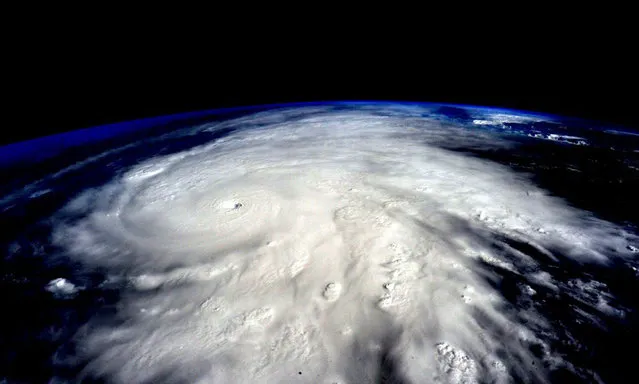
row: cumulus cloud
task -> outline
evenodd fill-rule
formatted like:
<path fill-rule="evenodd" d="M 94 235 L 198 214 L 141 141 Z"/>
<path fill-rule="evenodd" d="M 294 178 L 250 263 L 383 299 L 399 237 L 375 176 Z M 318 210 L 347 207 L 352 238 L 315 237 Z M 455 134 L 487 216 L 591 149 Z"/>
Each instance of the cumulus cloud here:
<path fill-rule="evenodd" d="M 82 219 L 59 222 L 54 241 L 83 263 L 106 268 L 114 277 L 126 282 L 116 320 L 90 322 L 78 337 L 83 357 L 90 360 L 84 374 L 120 382 L 298 382 L 321 383 L 422 382 L 459 383 L 510 382 L 515 376 L 547 381 L 545 369 L 562 361 L 547 346 L 539 330 L 552 335 L 552 328 L 543 316 L 530 308 L 526 323 L 513 316 L 489 266 L 523 276 L 522 280 L 559 290 L 557 282 L 539 268 L 540 258 L 555 259 L 558 252 L 580 262 L 607 263 L 610 252 L 626 253 L 629 234 L 566 205 L 503 166 L 440 148 L 439 143 L 510 147 L 508 140 L 478 130 L 448 126 L 436 120 L 359 111 L 315 108 L 268 112 L 198 128 L 202 130 L 242 128 L 212 143 L 138 164 L 112 182 L 75 199 L 64 212 L 82 215 Z M 524 283 L 523 292 L 533 298 L 535 290 Z M 531 353 L 531 345 L 539 346 L 541 353 Z"/>

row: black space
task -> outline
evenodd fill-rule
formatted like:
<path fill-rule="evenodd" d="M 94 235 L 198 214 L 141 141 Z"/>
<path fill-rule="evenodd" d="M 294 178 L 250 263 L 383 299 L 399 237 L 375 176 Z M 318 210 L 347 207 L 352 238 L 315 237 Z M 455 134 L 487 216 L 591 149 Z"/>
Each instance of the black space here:
<path fill-rule="evenodd" d="M 205 109 L 246 105 L 327 100 L 398 100 L 444 102 L 494 106 L 554 113 L 639 128 L 636 103 L 639 78 L 632 52 L 630 24 L 614 19 L 614 25 L 595 24 L 585 19 L 574 25 L 562 19 L 554 21 L 512 19 L 509 24 L 490 22 L 463 30 L 448 28 L 441 33 L 423 32 L 421 24 L 412 25 L 416 30 L 391 36 L 394 25 L 381 25 L 376 35 L 358 31 L 343 35 L 333 32 L 328 22 L 310 36 L 294 28 L 278 33 L 262 26 L 235 25 L 231 28 L 211 29 L 220 22 L 219 17 L 203 25 L 197 40 L 173 35 L 185 25 L 157 25 L 147 31 L 140 26 L 134 34 L 121 26 L 92 20 L 79 28 L 51 22 L 27 39 L 11 41 L 16 51 L 7 55 L 11 70 L 5 70 L 2 93 L 9 102 L 4 109 L 11 123 L 2 130 L 0 144 L 91 126 L 152 116 Z M 247 41 L 238 41 L 243 32 Z M 554 25 L 564 25 L 560 31 Z"/>

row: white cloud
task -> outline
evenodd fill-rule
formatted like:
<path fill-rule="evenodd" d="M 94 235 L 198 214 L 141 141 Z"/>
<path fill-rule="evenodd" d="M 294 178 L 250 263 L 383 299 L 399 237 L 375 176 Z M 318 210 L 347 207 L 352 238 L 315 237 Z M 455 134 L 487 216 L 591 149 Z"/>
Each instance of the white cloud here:
<path fill-rule="evenodd" d="M 84 263 L 102 266 L 130 281 L 117 315 L 125 321 L 110 325 L 90 324 L 81 343 L 91 361 L 86 371 L 124 384 L 166 378 L 196 382 L 321 382 L 357 383 L 376 382 L 381 360 L 388 354 L 394 363 L 393 372 L 411 382 L 477 382 L 482 364 L 492 367 L 490 373 L 506 383 L 509 379 L 505 365 L 516 371 L 529 369 L 536 358 L 525 346 L 526 342 L 542 343 L 530 327 L 548 327 L 544 318 L 532 315 L 530 324 L 518 323 L 502 310 L 505 300 L 478 268 L 479 262 L 519 272 L 518 265 L 536 266 L 538 261 L 519 252 L 516 264 L 491 246 L 492 233 L 515 238 L 540 250 L 562 249 L 580 261 L 606 262 L 608 248 L 624 251 L 627 243 L 616 227 L 588 216 L 545 194 L 523 177 L 502 166 L 436 147 L 442 138 L 485 145 L 511 145 L 476 132 L 449 129 L 426 119 L 407 127 L 406 120 L 363 112 L 315 111 L 313 115 L 289 121 L 275 111 L 222 124 L 226 126 L 249 122 L 255 129 L 239 131 L 218 142 L 141 164 L 110 184 L 72 203 L 73 210 L 86 209 L 86 219 L 58 227 L 55 241 Z M 499 330 L 500 338 L 483 328 L 477 313 Z M 497 351 L 507 347 L 513 358 L 505 362 Z M 549 286 L 554 286 L 552 278 L 541 273 L 536 276 Z"/>

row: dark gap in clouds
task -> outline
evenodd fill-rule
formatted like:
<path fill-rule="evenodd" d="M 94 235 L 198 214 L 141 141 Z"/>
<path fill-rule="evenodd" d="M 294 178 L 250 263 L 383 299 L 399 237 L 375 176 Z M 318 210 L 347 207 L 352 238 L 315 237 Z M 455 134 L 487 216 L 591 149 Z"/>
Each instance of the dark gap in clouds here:
<path fill-rule="evenodd" d="M 379 365 L 378 378 L 373 382 L 381 384 L 411 384 L 404 376 L 398 360 L 393 354 L 393 348 L 399 335 L 390 332 L 382 342 L 381 352 L 379 358 Z"/>
<path fill-rule="evenodd" d="M 522 239 L 516 239 L 516 238 L 503 235 L 495 234 L 496 239 L 494 248 L 503 252 L 509 252 L 510 248 L 533 258 L 536 262 L 540 262 L 546 265 L 556 265 L 557 261 L 553 254 L 543 248 L 541 249 Z M 514 255 L 508 259 L 511 261 L 518 261 L 518 255 Z M 521 264 L 520 272 L 526 272 L 528 268 Z"/>
<path fill-rule="evenodd" d="M 504 363 L 511 378 L 516 382 L 538 382 L 549 373 L 546 366 L 544 367 L 542 360 L 538 357 L 532 359 L 522 356 L 521 351 L 522 348 L 528 351 L 532 345 L 527 345 L 522 341 L 514 339 L 513 335 L 493 322 L 492 318 L 481 310 L 476 307 L 473 311 L 473 319 L 481 328 L 485 332 L 489 334 L 494 340 L 501 341 L 501 345 L 496 349 L 495 353 Z M 500 310 L 507 312 L 507 318 L 513 318 L 516 309 L 506 308 Z M 479 382 L 492 382 L 492 377 L 488 376 L 488 372 L 486 372 Z M 484 365 L 484 369 L 491 368 Z"/>
<path fill-rule="evenodd" d="M 524 324 L 542 337 L 546 335 L 552 351 L 560 354 L 580 370 L 576 374 L 566 367 L 552 368 L 549 373 L 551 381 L 572 382 L 583 380 L 593 380 L 587 370 L 598 373 L 606 382 L 623 383 L 634 371 L 633 355 L 622 352 L 628 347 L 632 348 L 638 337 L 639 319 L 636 312 L 639 307 L 639 300 L 632 292 L 631 287 L 636 287 L 638 280 L 636 276 L 625 262 L 614 259 L 610 265 L 602 265 L 595 263 L 579 262 L 564 255 L 560 249 L 550 249 L 551 253 L 558 258 L 558 262 L 550 261 L 545 255 L 518 239 L 497 232 L 490 239 L 498 249 L 502 249 L 508 259 L 515 264 L 517 273 L 483 261 L 475 262 L 475 268 L 485 281 L 507 300 L 508 306 L 502 309 L 515 323 Z M 616 308 L 630 309 L 622 318 L 602 312 L 596 307 L 597 303 L 586 299 L 578 286 L 572 286 L 567 283 L 577 278 L 586 282 L 599 281 L 608 287 L 607 291 L 597 290 L 596 294 L 611 294 L 610 304 Z M 532 272 L 526 264 L 516 263 L 520 259 L 516 254 L 509 257 L 507 249 L 502 246 L 507 245 L 534 258 L 538 263 L 538 272 L 547 272 L 558 287 L 557 291 L 532 279 Z M 550 331 L 557 332 L 555 336 L 545 334 L 544 328 L 531 323 L 526 315 L 527 308 L 539 311 L 540 316 L 551 323 Z M 522 294 L 522 283 L 530 286 L 537 292 L 529 299 Z M 481 313 L 476 313 L 477 319 L 490 332 L 499 332 L 498 328 L 493 329 L 489 320 L 482 321 Z M 526 378 L 525 372 L 511 372 L 522 380 Z M 541 369 L 538 362 L 530 369 Z M 581 318 L 577 309 L 588 316 Z M 505 350 L 506 354 L 512 357 L 512 353 Z M 503 337 L 497 333 L 495 337 Z M 528 348 L 535 348 L 534 344 Z"/>
<path fill-rule="evenodd" d="M 538 360 L 522 362 L 518 347 L 512 345 L 512 335 L 505 334 L 503 329 L 477 308 L 474 313 L 475 320 L 497 340 L 504 340 L 500 355 L 506 357 L 505 362 L 516 381 L 528 382 L 536 371 L 542 377 L 545 369 L 551 382 L 579 382 L 592 379 L 592 372 L 599 374 L 605 382 L 624 383 L 634 372 L 633 354 L 624 353 L 625 348 L 633 348 L 639 337 L 639 298 L 634 293 L 639 279 L 628 263 L 611 255 L 611 260 L 606 264 L 578 261 L 564 254 L 566 250 L 552 245 L 547 251 L 555 260 L 523 239 L 504 233 L 485 230 L 461 218 L 451 215 L 446 217 L 447 233 L 462 233 L 471 238 L 479 247 L 486 246 L 496 251 L 499 256 L 515 265 L 515 271 L 481 260 L 472 263 L 474 272 L 481 276 L 482 280 L 502 295 L 508 305 L 500 307 L 500 311 L 516 324 L 523 324 L 544 341 L 549 343 L 551 351 L 565 357 L 567 362 L 574 364 L 578 370 L 574 372 L 567 366 L 550 367 L 542 364 L 540 345 L 534 342 L 521 342 Z M 601 282 L 607 286 L 607 290 L 596 289 L 595 294 L 611 294 L 606 299 L 612 307 L 627 310 L 624 318 L 605 313 L 596 307 L 597 303 L 584 298 L 584 294 L 579 287 L 567 284 L 574 279 Z M 557 335 L 546 334 L 548 329 L 531 321 L 527 314 L 530 309 L 538 311 L 540 318 L 550 322 L 550 331 Z M 539 272 L 548 273 L 558 290 L 549 287 L 532 276 Z M 436 234 L 440 230 L 415 219 L 416 224 Z M 529 298 L 521 290 L 525 283 L 537 292 Z M 517 254 L 519 252 L 531 257 L 537 264 L 532 265 Z M 448 237 L 443 232 L 438 236 L 445 241 Z M 587 315 L 583 318 L 576 310 Z"/>
<path fill-rule="evenodd" d="M 568 380 L 563 382 L 573 382 L 591 378 L 588 370 L 599 373 L 609 382 L 622 383 L 633 371 L 632 357 L 612 352 L 639 338 L 636 310 L 639 306 L 639 299 L 632 294 L 632 287 L 636 287 L 638 280 L 626 264 L 619 262 L 604 266 L 593 263 L 582 263 L 564 255 L 562 249 L 552 248 L 547 251 L 559 260 L 554 260 L 522 239 L 503 233 L 486 231 L 463 219 L 449 215 L 445 221 L 451 228 L 445 232 L 461 233 L 473 239 L 480 246 L 490 246 L 502 258 L 515 265 L 516 272 L 482 260 L 473 263 L 473 268 L 483 281 L 500 293 L 507 303 L 498 310 L 515 323 L 525 325 L 544 341 L 549 342 L 552 351 L 564 356 L 569 363 L 574 363 L 580 371 L 575 373 L 565 366 L 556 367 L 544 366 L 542 349 L 536 342 L 512 341 L 513 335 L 508 334 L 477 308 L 473 317 L 494 340 L 503 340 L 503 348 L 498 354 L 505 357 L 505 362 L 515 380 L 527 382 L 537 373 L 541 378 L 547 373 L 552 380 Z M 581 298 L 582 293 L 567 284 L 571 279 L 596 280 L 607 285 L 612 295 L 619 299 L 610 301 L 612 305 L 631 309 L 627 317 L 621 319 L 601 312 L 594 307 L 595 303 L 584 302 Z M 551 322 L 550 332 L 558 332 L 556 336 L 546 334 L 547 329 L 531 321 L 525 314 L 529 308 L 539 312 L 540 318 Z M 535 272 L 547 272 L 560 290 L 555 290 L 531 278 Z M 519 342 L 538 360 L 523 361 L 519 351 Z M 577 319 L 573 307 L 595 317 L 598 321 L 593 324 L 589 318 Z M 530 300 L 522 294 L 523 283 L 530 286 L 537 292 Z M 534 267 L 512 251 L 524 253 L 537 263 Z M 438 233 L 439 229 L 418 221 L 414 221 L 428 231 Z M 447 236 L 442 232 L 439 237 L 446 240 Z M 603 324 L 605 328 L 600 328 L 596 324 Z"/>

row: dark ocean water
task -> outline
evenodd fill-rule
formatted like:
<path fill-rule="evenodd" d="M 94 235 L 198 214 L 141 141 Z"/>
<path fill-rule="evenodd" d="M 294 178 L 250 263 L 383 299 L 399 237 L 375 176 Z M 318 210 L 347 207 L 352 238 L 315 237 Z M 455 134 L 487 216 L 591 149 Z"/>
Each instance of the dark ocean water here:
<path fill-rule="evenodd" d="M 47 382 L 53 377 L 72 382 L 87 362 L 75 359 L 74 338 L 88 319 L 114 313 L 119 300 L 120 288 L 117 284 L 105 284 L 106 272 L 99 269 L 90 269 L 70 259 L 50 242 L 52 224 L 49 217 L 82 191 L 102 185 L 120 174 L 130 166 L 152 157 L 174 153 L 227 136 L 234 131 L 233 127 L 187 135 L 171 135 L 180 128 L 194 126 L 212 121 L 211 116 L 199 116 L 167 122 L 158 121 L 138 129 L 132 128 L 112 137 L 103 138 L 61 151 L 48 158 L 28 161 L 23 147 L 20 162 L 6 161 L 0 169 L 3 183 L 0 187 L 0 249 L 4 250 L 0 263 L 0 292 L 4 301 L 0 337 L 0 382 Z M 556 281 L 567 282 L 574 278 L 588 279 L 604 283 L 616 307 L 626 309 L 624 318 L 592 313 L 592 303 L 578 301 L 574 297 L 555 292 L 532 280 L 524 281 L 537 292 L 535 301 L 521 294 L 522 276 L 492 265 L 478 263 L 476 267 L 496 289 L 503 293 L 509 304 L 502 309 L 517 318 L 520 306 L 531 305 L 547 317 L 562 335 L 552 342 L 552 348 L 580 365 L 590 367 L 604 382 L 623 383 L 635 375 L 635 354 L 622 348 L 632 348 L 639 339 L 639 306 L 637 262 L 624 260 L 611 255 L 613 262 L 605 267 L 579 263 L 562 255 L 562 250 L 552 250 L 555 260 L 516 239 L 500 237 L 495 233 L 494 248 L 507 256 L 514 249 L 544 261 L 544 268 Z M 444 142 L 443 147 L 506 165 L 516 171 L 529 174 L 540 187 L 582 209 L 634 231 L 639 227 L 639 135 L 611 133 L 589 127 L 585 122 L 568 124 L 547 123 L 511 123 L 506 125 L 511 132 L 539 132 L 564 130 L 574 136 L 586 137 L 594 145 L 582 146 L 537 139 L 522 134 L 516 137 L 520 144 L 515 150 L 471 148 Z M 443 107 L 437 113 L 452 124 L 472 124 L 472 114 L 460 107 Z M 81 288 L 76 294 L 60 297 L 45 289 L 51 280 L 62 277 Z M 581 382 L 585 380 L 566 369 L 553 372 L 552 382 Z M 242 116 L 245 112 L 237 110 L 213 116 L 213 121 Z M 394 377 L 392 363 L 384 362 L 385 377 Z M 574 307 L 583 312 L 583 318 L 576 317 Z M 496 333 L 500 332 L 488 323 L 484 327 Z"/>

